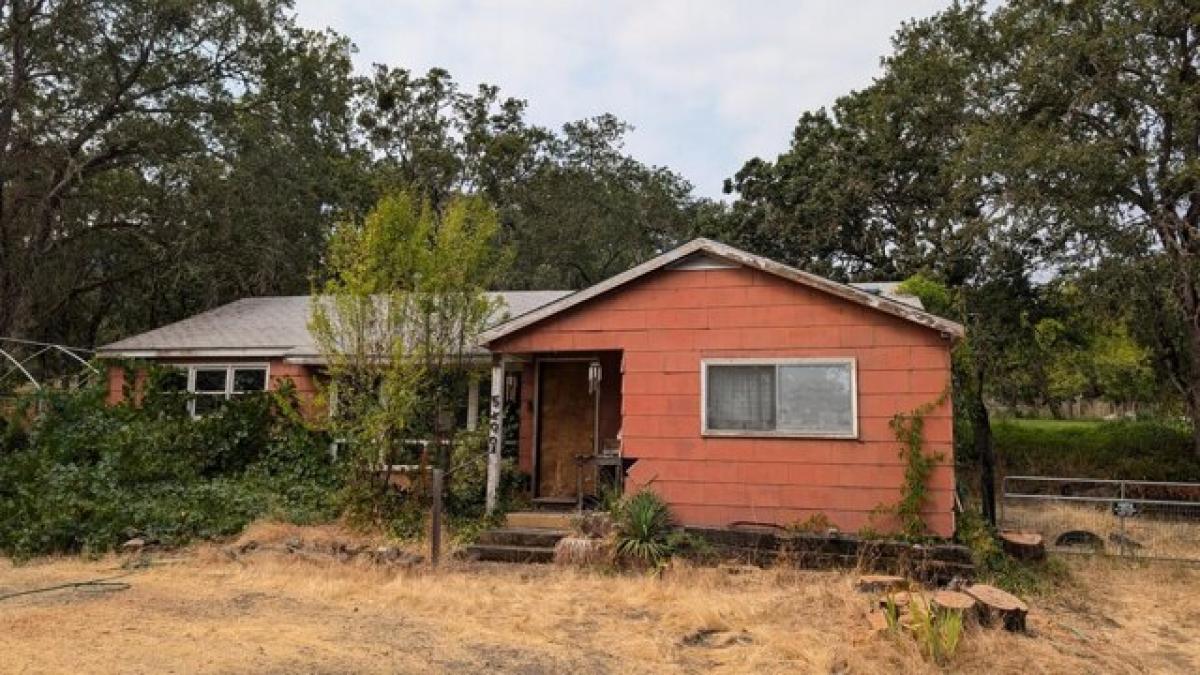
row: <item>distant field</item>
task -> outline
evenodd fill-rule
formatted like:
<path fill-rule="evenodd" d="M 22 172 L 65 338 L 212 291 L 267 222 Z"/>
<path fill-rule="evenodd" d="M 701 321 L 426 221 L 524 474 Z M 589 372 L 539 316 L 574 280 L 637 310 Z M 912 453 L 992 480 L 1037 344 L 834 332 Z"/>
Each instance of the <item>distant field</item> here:
<path fill-rule="evenodd" d="M 1033 475 L 1084 478 L 1173 481 L 1200 481 L 1200 461 L 1193 452 L 1190 430 L 1176 421 L 1134 420 L 1107 421 L 1086 420 L 1021 419 L 996 419 L 992 425 L 995 447 L 1002 471 L 1010 475 Z"/>
<path fill-rule="evenodd" d="M 1045 419 L 1012 418 L 999 420 L 998 424 L 1009 425 L 1023 429 L 1062 432 L 1084 432 L 1093 431 L 1101 427 L 1107 421 L 1101 420 L 1067 420 Z"/>
<path fill-rule="evenodd" d="M 0 671 L 19 673 L 214 672 L 563 673 L 933 673 L 909 638 L 870 631 L 864 616 L 873 599 L 854 590 L 852 573 L 675 567 L 662 576 L 588 573 L 553 567 L 450 562 L 442 571 L 380 569 L 369 565 L 303 558 L 283 552 L 285 540 L 344 536 L 327 528 L 257 527 L 247 533 L 262 545 L 253 553 L 232 561 L 213 545 L 178 554 L 126 578 L 128 590 L 104 593 L 64 590 L 0 601 Z M 1173 565 L 1139 565 L 1110 560 L 1072 559 L 1072 585 L 1030 601 L 1030 636 L 972 628 L 948 670 L 960 673 L 1200 672 L 1200 593 L 1181 591 L 1200 587 L 1200 569 Z M 118 573 L 119 559 L 55 558 L 15 567 L 0 559 L 0 594 Z"/>

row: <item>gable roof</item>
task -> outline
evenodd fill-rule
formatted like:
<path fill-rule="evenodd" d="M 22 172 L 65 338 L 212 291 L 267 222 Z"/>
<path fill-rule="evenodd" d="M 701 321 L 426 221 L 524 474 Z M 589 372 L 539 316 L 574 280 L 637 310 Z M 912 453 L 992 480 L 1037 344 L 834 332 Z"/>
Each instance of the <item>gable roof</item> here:
<path fill-rule="evenodd" d="M 98 356 L 114 358 L 147 358 L 222 357 L 255 358 L 284 357 L 299 360 L 317 359 L 321 354 L 308 330 L 311 296 L 274 296 L 242 299 L 187 318 L 180 321 L 103 346 L 98 351 Z M 488 293 L 503 302 L 497 321 L 520 315 L 567 295 L 571 291 L 506 291 Z"/>
<path fill-rule="evenodd" d="M 518 315 L 480 334 L 480 343 L 486 346 L 502 338 L 634 281 L 650 273 L 679 262 L 690 256 L 703 253 L 721 260 L 766 272 L 793 282 L 946 334 L 956 339 L 965 336 L 963 325 L 924 311 L 920 306 L 900 301 L 883 287 L 889 284 L 864 284 L 859 287 L 839 283 L 709 239 L 697 238 L 630 269 L 585 289 L 557 299 L 522 315 Z"/>

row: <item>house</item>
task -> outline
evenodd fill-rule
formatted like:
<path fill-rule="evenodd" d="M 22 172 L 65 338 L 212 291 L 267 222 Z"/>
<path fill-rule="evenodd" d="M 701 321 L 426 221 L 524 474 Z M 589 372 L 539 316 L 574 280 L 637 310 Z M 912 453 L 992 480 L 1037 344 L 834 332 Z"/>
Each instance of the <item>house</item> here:
<path fill-rule="evenodd" d="M 949 393 L 951 347 L 963 334 L 963 326 L 925 312 L 915 298 L 898 295 L 894 284 L 843 285 L 710 240 L 697 239 L 579 292 L 500 292 L 508 311 L 478 338 L 477 360 L 492 363 L 489 499 L 494 499 L 503 430 L 502 405 L 518 405 L 517 465 L 530 476 L 534 501 L 576 505 L 597 494 L 605 483 L 632 489 L 647 484 L 665 498 L 682 524 L 723 528 L 744 523 L 790 525 L 820 515 L 844 530 L 889 527 L 876 513 L 899 498 L 905 470 L 890 422 L 895 415 L 932 405 L 925 417 L 925 451 L 939 456 L 928 486 L 926 521 L 934 534 L 949 536 L 953 530 L 952 414 Z M 250 298 L 102 348 L 101 356 L 147 359 L 184 366 L 196 400 L 276 386 L 285 377 L 304 395 L 310 395 L 322 361 L 306 330 L 308 298 Z M 468 426 L 478 419 L 479 386 L 466 394 Z M 121 396 L 123 370 L 110 369 L 110 393 Z"/>

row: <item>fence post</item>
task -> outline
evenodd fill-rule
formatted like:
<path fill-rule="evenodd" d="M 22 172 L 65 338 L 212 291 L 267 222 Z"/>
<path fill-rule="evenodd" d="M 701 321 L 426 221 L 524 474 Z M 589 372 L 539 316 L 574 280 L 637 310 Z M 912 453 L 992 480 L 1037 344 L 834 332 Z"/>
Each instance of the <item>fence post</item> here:
<path fill-rule="evenodd" d="M 997 525 L 998 530 L 1005 527 L 1005 506 L 1006 498 L 1009 492 L 1009 476 L 1005 475 L 1001 481 L 1001 493 L 1000 497 L 997 501 L 998 512 Z"/>
<path fill-rule="evenodd" d="M 442 513 L 443 505 L 442 495 L 443 483 L 443 471 L 440 467 L 432 469 L 432 488 L 431 539 L 431 550 L 430 557 L 431 565 L 435 567 L 439 564 L 441 548 Z"/>
<path fill-rule="evenodd" d="M 1126 556 L 1132 551 L 1128 544 L 1128 538 L 1126 534 L 1126 485 L 1123 480 L 1119 485 L 1119 502 L 1116 510 L 1119 522 L 1120 542 L 1120 548 L 1122 556 Z"/>

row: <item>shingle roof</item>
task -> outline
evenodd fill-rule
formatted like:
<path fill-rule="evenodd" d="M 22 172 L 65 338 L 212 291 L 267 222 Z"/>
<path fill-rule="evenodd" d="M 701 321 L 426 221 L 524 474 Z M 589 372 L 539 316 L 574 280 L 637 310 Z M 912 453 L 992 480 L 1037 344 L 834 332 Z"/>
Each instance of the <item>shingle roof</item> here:
<path fill-rule="evenodd" d="M 302 360 L 319 358 L 320 353 L 307 329 L 310 312 L 310 296 L 274 296 L 242 299 L 165 326 L 103 346 L 97 352 L 102 357 L 174 358 L 179 357 L 285 357 Z M 899 293 L 897 282 L 878 282 L 843 285 L 710 240 L 697 239 L 582 291 L 499 291 L 490 294 L 503 300 L 504 309 L 492 326 L 480 336 L 479 354 L 487 353 L 482 345 L 610 290 L 652 271 L 697 253 L 705 253 L 739 264 L 751 266 L 957 337 L 964 333 L 961 325 L 925 312 L 917 298 Z"/>
<path fill-rule="evenodd" d="M 174 323 L 103 346 L 98 351 L 99 356 L 115 357 L 248 356 L 258 357 L 285 356 L 300 358 L 318 356 L 319 352 L 307 328 L 310 312 L 310 296 L 247 297 Z M 567 291 L 503 291 L 489 294 L 504 300 L 504 309 L 497 322 L 525 314 L 539 307 L 571 293 Z"/>

